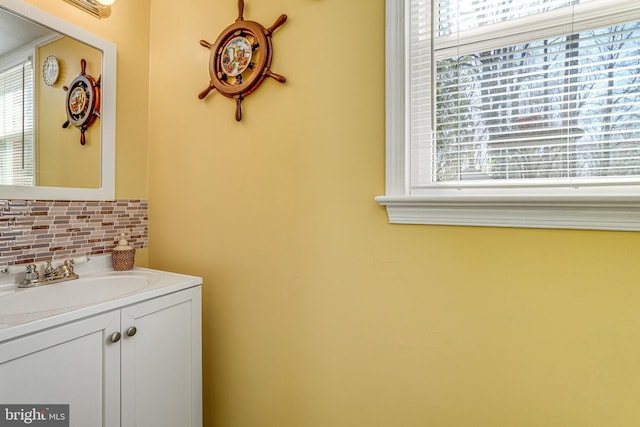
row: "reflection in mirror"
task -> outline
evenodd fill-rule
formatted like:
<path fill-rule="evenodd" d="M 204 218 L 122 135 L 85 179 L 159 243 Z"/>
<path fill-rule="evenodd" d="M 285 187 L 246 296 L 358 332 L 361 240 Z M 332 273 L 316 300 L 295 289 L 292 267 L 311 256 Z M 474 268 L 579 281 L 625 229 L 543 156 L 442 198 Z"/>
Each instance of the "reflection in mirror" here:
<path fill-rule="evenodd" d="M 86 73 L 90 75 L 100 74 L 102 57 L 101 52 L 92 47 L 0 9 L 0 185 L 37 185 L 41 186 L 98 188 L 100 184 L 100 127 L 99 118 L 87 131 L 87 143 L 83 146 L 74 142 L 79 141 L 79 133 L 69 128 L 64 129 L 66 92 L 62 89 L 80 73 L 80 65 L 82 58 L 87 61 Z M 74 167 L 63 167 L 70 164 Z"/>
<path fill-rule="evenodd" d="M 62 87 L 68 87 L 81 71 L 81 60 L 86 60 L 86 74 L 99 78 L 101 67 L 101 53 L 93 48 L 68 37 L 62 37 L 37 49 L 37 70 L 43 70 L 43 62 L 47 58 L 56 58 L 59 65 L 60 72 L 56 83 L 50 86 L 45 83 L 41 72 L 36 81 L 37 94 L 35 108 L 37 120 L 36 137 L 37 156 L 36 169 L 37 186 L 98 188 L 100 184 L 100 121 L 99 117 L 87 130 L 85 146 L 80 144 L 80 130 L 71 126 L 62 128 L 67 119 L 65 105 L 67 93 Z M 64 165 L 73 165 L 73 167 L 64 167 Z"/>
<path fill-rule="evenodd" d="M 0 0 L 0 198 L 90 200 L 108 200 L 114 198 L 115 77 L 115 49 L 114 45 L 19 0 Z M 83 73 L 100 83 L 100 109 L 97 117 L 84 133 L 86 143 L 81 145 L 81 130 L 71 125 L 63 127 L 67 120 L 67 89 Z"/>

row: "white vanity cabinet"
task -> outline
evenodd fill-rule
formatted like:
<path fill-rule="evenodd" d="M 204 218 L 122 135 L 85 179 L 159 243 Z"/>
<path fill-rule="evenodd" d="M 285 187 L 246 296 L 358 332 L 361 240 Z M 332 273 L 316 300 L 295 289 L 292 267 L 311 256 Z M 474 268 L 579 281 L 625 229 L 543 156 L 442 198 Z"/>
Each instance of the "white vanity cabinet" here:
<path fill-rule="evenodd" d="M 0 404 L 70 404 L 70 427 L 198 427 L 202 426 L 201 367 L 201 286 L 193 286 L 182 290 L 151 298 L 10 339 L 0 344 Z"/>
<path fill-rule="evenodd" d="M 111 334 L 120 329 L 120 313 L 115 311 L 72 322 L 68 324 L 14 339 L 0 345 L 0 404 L 69 404 L 71 425 L 76 426 L 119 426 L 120 362 L 120 344 L 113 345 L 108 339 Z"/>
<path fill-rule="evenodd" d="M 121 309 L 122 342 L 121 347 L 121 415 L 123 427 L 175 427 L 180 426 L 191 427 L 202 426 L 201 312 L 201 288 L 198 287 Z"/>

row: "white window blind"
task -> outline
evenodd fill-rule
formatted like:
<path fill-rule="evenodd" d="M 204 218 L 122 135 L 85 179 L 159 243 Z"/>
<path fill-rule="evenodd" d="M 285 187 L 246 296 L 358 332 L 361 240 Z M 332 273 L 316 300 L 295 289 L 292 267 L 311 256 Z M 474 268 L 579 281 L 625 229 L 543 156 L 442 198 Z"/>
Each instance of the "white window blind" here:
<path fill-rule="evenodd" d="M 443 184 L 468 180 L 482 180 L 526 184 L 534 181 L 544 183 L 606 182 L 612 180 L 637 180 L 640 174 L 640 21 L 621 21 L 620 13 L 612 13 L 610 25 L 603 25 L 602 12 L 590 26 L 588 12 L 593 7 L 578 9 L 575 5 L 593 6 L 602 3 L 596 0 L 578 2 L 553 0 L 440 0 L 432 23 L 428 14 L 420 14 L 429 4 L 423 0 L 414 0 L 412 11 L 416 12 L 412 30 L 412 99 L 416 104 L 429 103 L 423 111 L 435 111 L 433 125 L 427 127 L 419 110 L 412 118 L 413 139 L 422 145 L 417 185 Z M 424 84 L 430 80 L 435 82 L 435 94 Z"/>
<path fill-rule="evenodd" d="M 640 230 L 640 2 L 628 0 L 387 0 L 387 195 L 375 198 L 386 207 L 391 222 L 411 223 Z"/>
<path fill-rule="evenodd" d="M 0 185 L 34 185 L 34 137 L 33 90 L 34 82 L 32 61 L 28 59 L 19 64 L 0 71 Z"/>

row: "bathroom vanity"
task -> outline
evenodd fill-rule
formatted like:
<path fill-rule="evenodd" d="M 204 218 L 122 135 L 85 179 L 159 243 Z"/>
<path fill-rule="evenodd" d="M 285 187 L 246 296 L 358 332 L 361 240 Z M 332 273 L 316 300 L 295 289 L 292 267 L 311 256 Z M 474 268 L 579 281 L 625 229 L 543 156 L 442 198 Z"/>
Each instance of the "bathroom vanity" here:
<path fill-rule="evenodd" d="M 19 289 L 16 283 L 0 284 L 0 404 L 44 405 L 69 404 L 69 426 L 140 427 L 202 427 L 201 340 L 201 278 L 149 269 L 137 268 L 129 271 L 115 272 L 109 266 L 110 256 L 103 256 L 76 267 L 80 279 L 27 289 Z"/>

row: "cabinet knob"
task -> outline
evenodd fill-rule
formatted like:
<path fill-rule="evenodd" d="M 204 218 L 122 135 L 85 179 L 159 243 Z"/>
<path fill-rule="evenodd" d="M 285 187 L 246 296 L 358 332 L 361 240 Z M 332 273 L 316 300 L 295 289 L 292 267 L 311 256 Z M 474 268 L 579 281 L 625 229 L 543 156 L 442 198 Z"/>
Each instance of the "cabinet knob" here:
<path fill-rule="evenodd" d="M 121 339 L 121 335 L 120 332 L 116 332 L 111 335 L 111 342 L 115 343 L 119 341 Z"/>
<path fill-rule="evenodd" d="M 127 336 L 132 337 L 137 333 L 137 328 L 134 326 L 130 326 L 132 327 L 128 328 L 126 332 Z"/>

